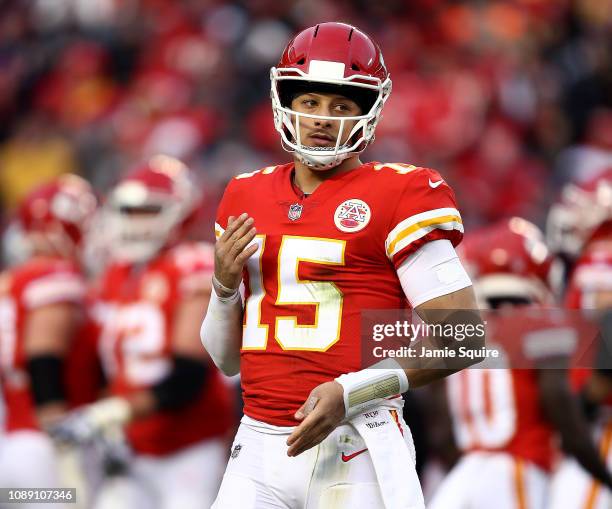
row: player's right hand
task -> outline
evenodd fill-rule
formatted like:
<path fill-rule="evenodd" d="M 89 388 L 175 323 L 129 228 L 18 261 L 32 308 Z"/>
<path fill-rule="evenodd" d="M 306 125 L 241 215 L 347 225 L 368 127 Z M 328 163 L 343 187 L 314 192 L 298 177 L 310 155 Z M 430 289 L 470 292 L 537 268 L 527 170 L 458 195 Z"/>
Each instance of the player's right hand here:
<path fill-rule="evenodd" d="M 256 235 L 256 230 L 253 225 L 255 220 L 244 213 L 237 217 L 229 216 L 227 228 L 217 241 L 215 247 L 215 277 L 220 284 L 233 291 L 237 290 L 240 284 L 244 265 L 250 256 L 251 256 L 257 251 L 258 247 L 255 243 L 249 245 Z M 214 290 L 219 291 L 217 287 Z"/>

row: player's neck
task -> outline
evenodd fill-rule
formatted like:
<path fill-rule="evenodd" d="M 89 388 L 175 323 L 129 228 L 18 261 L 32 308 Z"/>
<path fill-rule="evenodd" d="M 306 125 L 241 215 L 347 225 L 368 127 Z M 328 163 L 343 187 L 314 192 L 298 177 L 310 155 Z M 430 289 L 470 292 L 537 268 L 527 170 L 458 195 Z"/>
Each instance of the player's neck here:
<path fill-rule="evenodd" d="M 328 170 L 315 170 L 310 168 L 298 160 L 294 160 L 295 164 L 295 174 L 294 181 L 296 186 L 305 194 L 312 194 L 320 184 L 334 175 L 354 169 L 364 164 L 360 161 L 358 155 L 345 160 L 337 166 Z"/>

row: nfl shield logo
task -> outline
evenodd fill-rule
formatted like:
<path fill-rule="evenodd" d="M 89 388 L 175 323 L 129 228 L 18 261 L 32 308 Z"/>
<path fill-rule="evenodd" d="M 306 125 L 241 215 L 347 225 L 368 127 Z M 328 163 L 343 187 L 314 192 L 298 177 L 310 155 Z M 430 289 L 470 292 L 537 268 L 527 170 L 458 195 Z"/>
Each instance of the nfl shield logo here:
<path fill-rule="evenodd" d="M 298 220 L 301 216 L 303 208 L 304 207 L 300 204 L 297 203 L 290 205 L 288 213 L 288 218 L 292 221 Z"/>
<path fill-rule="evenodd" d="M 235 445 L 231 453 L 231 458 L 234 459 L 238 456 L 242 448 L 242 445 L 240 444 L 236 444 L 238 445 Z"/>

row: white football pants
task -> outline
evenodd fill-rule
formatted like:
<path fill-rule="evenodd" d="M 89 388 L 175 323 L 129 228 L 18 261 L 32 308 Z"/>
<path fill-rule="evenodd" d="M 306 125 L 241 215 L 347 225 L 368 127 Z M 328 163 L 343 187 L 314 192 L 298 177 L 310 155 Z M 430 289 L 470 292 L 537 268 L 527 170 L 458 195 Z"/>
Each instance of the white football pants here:
<path fill-rule="evenodd" d="M 227 443 L 224 439 L 214 438 L 183 449 L 173 454 L 161 457 L 145 455 L 137 455 L 130 466 L 129 475 L 112 477 L 105 482 L 99 492 L 94 505 L 95 509 L 202 509 L 210 507 L 218 490 L 227 458 Z"/>
<path fill-rule="evenodd" d="M 546 472 L 532 463 L 505 453 L 472 452 L 465 455 L 450 472 L 435 492 L 428 509 L 544 509 L 548 492 L 549 476 Z"/>
<path fill-rule="evenodd" d="M 361 436 L 351 424 L 340 425 L 319 445 L 295 457 L 288 457 L 286 441 L 292 428 L 273 427 L 245 417 L 239 428 L 232 446 L 232 451 L 218 496 L 212 509 L 323 509 L 330 508 L 370 509 L 385 508 L 370 453 Z M 393 425 L 399 425 L 404 440 L 408 448 L 412 464 L 397 466 L 402 471 L 414 470 L 415 455 L 411 433 L 400 414 L 395 412 Z M 421 488 L 414 474 L 415 483 L 409 488 L 420 496 Z M 408 483 L 410 476 L 404 476 Z"/>
<path fill-rule="evenodd" d="M 57 488 L 61 486 L 58 471 L 57 455 L 52 440 L 43 432 L 32 430 L 23 430 L 0 435 L 0 487 L 7 488 Z M 27 509 L 53 507 L 47 503 L 21 503 L 15 507 Z M 63 503 L 52 506 L 55 507 L 64 507 Z"/>

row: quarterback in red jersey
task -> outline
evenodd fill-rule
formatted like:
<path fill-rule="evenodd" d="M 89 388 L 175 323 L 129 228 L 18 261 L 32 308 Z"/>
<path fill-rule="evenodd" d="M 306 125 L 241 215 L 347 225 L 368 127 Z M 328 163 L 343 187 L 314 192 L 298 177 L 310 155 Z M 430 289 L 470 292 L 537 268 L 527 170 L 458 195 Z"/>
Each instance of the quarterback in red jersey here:
<path fill-rule="evenodd" d="M 242 421 L 214 508 L 267 508 L 370 507 L 423 508 L 423 498 L 414 467 L 414 450 L 409 430 L 401 418 L 401 393 L 442 377 L 452 371 L 429 369 L 403 369 L 393 360 L 365 370 L 361 359 L 361 311 L 365 309 L 400 309 L 410 305 L 426 320 L 432 319 L 429 310 L 476 309 L 470 281 L 453 249 L 461 240 L 463 229 L 453 192 L 437 171 L 404 164 L 361 163 L 358 156 L 374 138 L 374 131 L 392 86 L 379 47 L 359 29 L 342 23 L 324 23 L 300 32 L 287 46 L 277 67 L 271 70 L 273 113 L 284 148 L 293 154 L 293 162 L 239 175 L 230 182 L 218 210 L 213 293 L 201 331 L 202 341 L 217 365 L 229 375 L 240 371 L 245 405 Z M 244 305 L 238 286 L 244 284 Z"/>
<path fill-rule="evenodd" d="M 111 479 L 101 491 L 95 507 L 154 507 L 162 509 L 208 507 L 212 503 L 220 482 L 226 457 L 226 436 L 232 424 L 232 410 L 229 389 L 200 346 L 198 319 L 207 307 L 214 261 L 213 245 L 182 242 L 183 230 L 192 220 L 199 203 L 199 194 L 187 167 L 176 159 L 159 155 L 133 170 L 111 191 L 104 212 L 108 227 L 110 264 L 101 276 L 95 296 L 92 314 L 100 329 L 96 345 L 111 396 L 79 410 L 65 424 L 64 434 L 69 434 L 71 424 L 76 434 L 89 428 L 92 433 L 107 431 L 122 425 L 134 455 L 126 479 Z"/>
<path fill-rule="evenodd" d="M 546 508 L 550 476 L 556 456 L 556 438 L 558 433 L 565 450 L 574 456 L 600 479 L 608 483 L 612 480 L 587 433 L 588 425 L 581 415 L 578 401 L 572 396 L 565 371 L 554 369 L 514 369 L 499 366 L 495 369 L 468 369 L 447 378 L 447 393 L 456 441 L 464 455 L 439 488 L 429 506 L 433 509 L 462 506 L 467 509 L 504 508 Z M 513 306 L 517 309 L 553 307 L 554 300 L 550 287 L 556 262 L 543 241 L 543 235 L 535 225 L 517 216 L 467 235 L 460 249 L 463 261 L 470 270 L 476 294 L 484 308 L 497 309 L 503 306 Z M 537 359 L 540 367 L 558 365 L 559 358 L 568 356 L 560 336 L 564 329 L 558 324 L 546 331 L 558 345 L 557 349 L 549 347 L 545 355 Z M 523 348 L 529 348 L 529 339 L 512 338 L 524 342 Z"/>
<path fill-rule="evenodd" d="M 66 412 L 65 362 L 76 334 L 84 320 L 84 300 L 86 289 L 79 262 L 83 234 L 96 207 L 97 201 L 88 183 L 74 175 L 66 175 L 37 189 L 27 197 L 19 208 L 15 221 L 24 252 L 20 253 L 21 262 L 0 274 L 0 384 L 5 405 L 5 434 L 0 442 L 0 478 L 3 486 L 28 487 L 58 487 L 56 459 L 52 443 L 43 431 Z"/>

